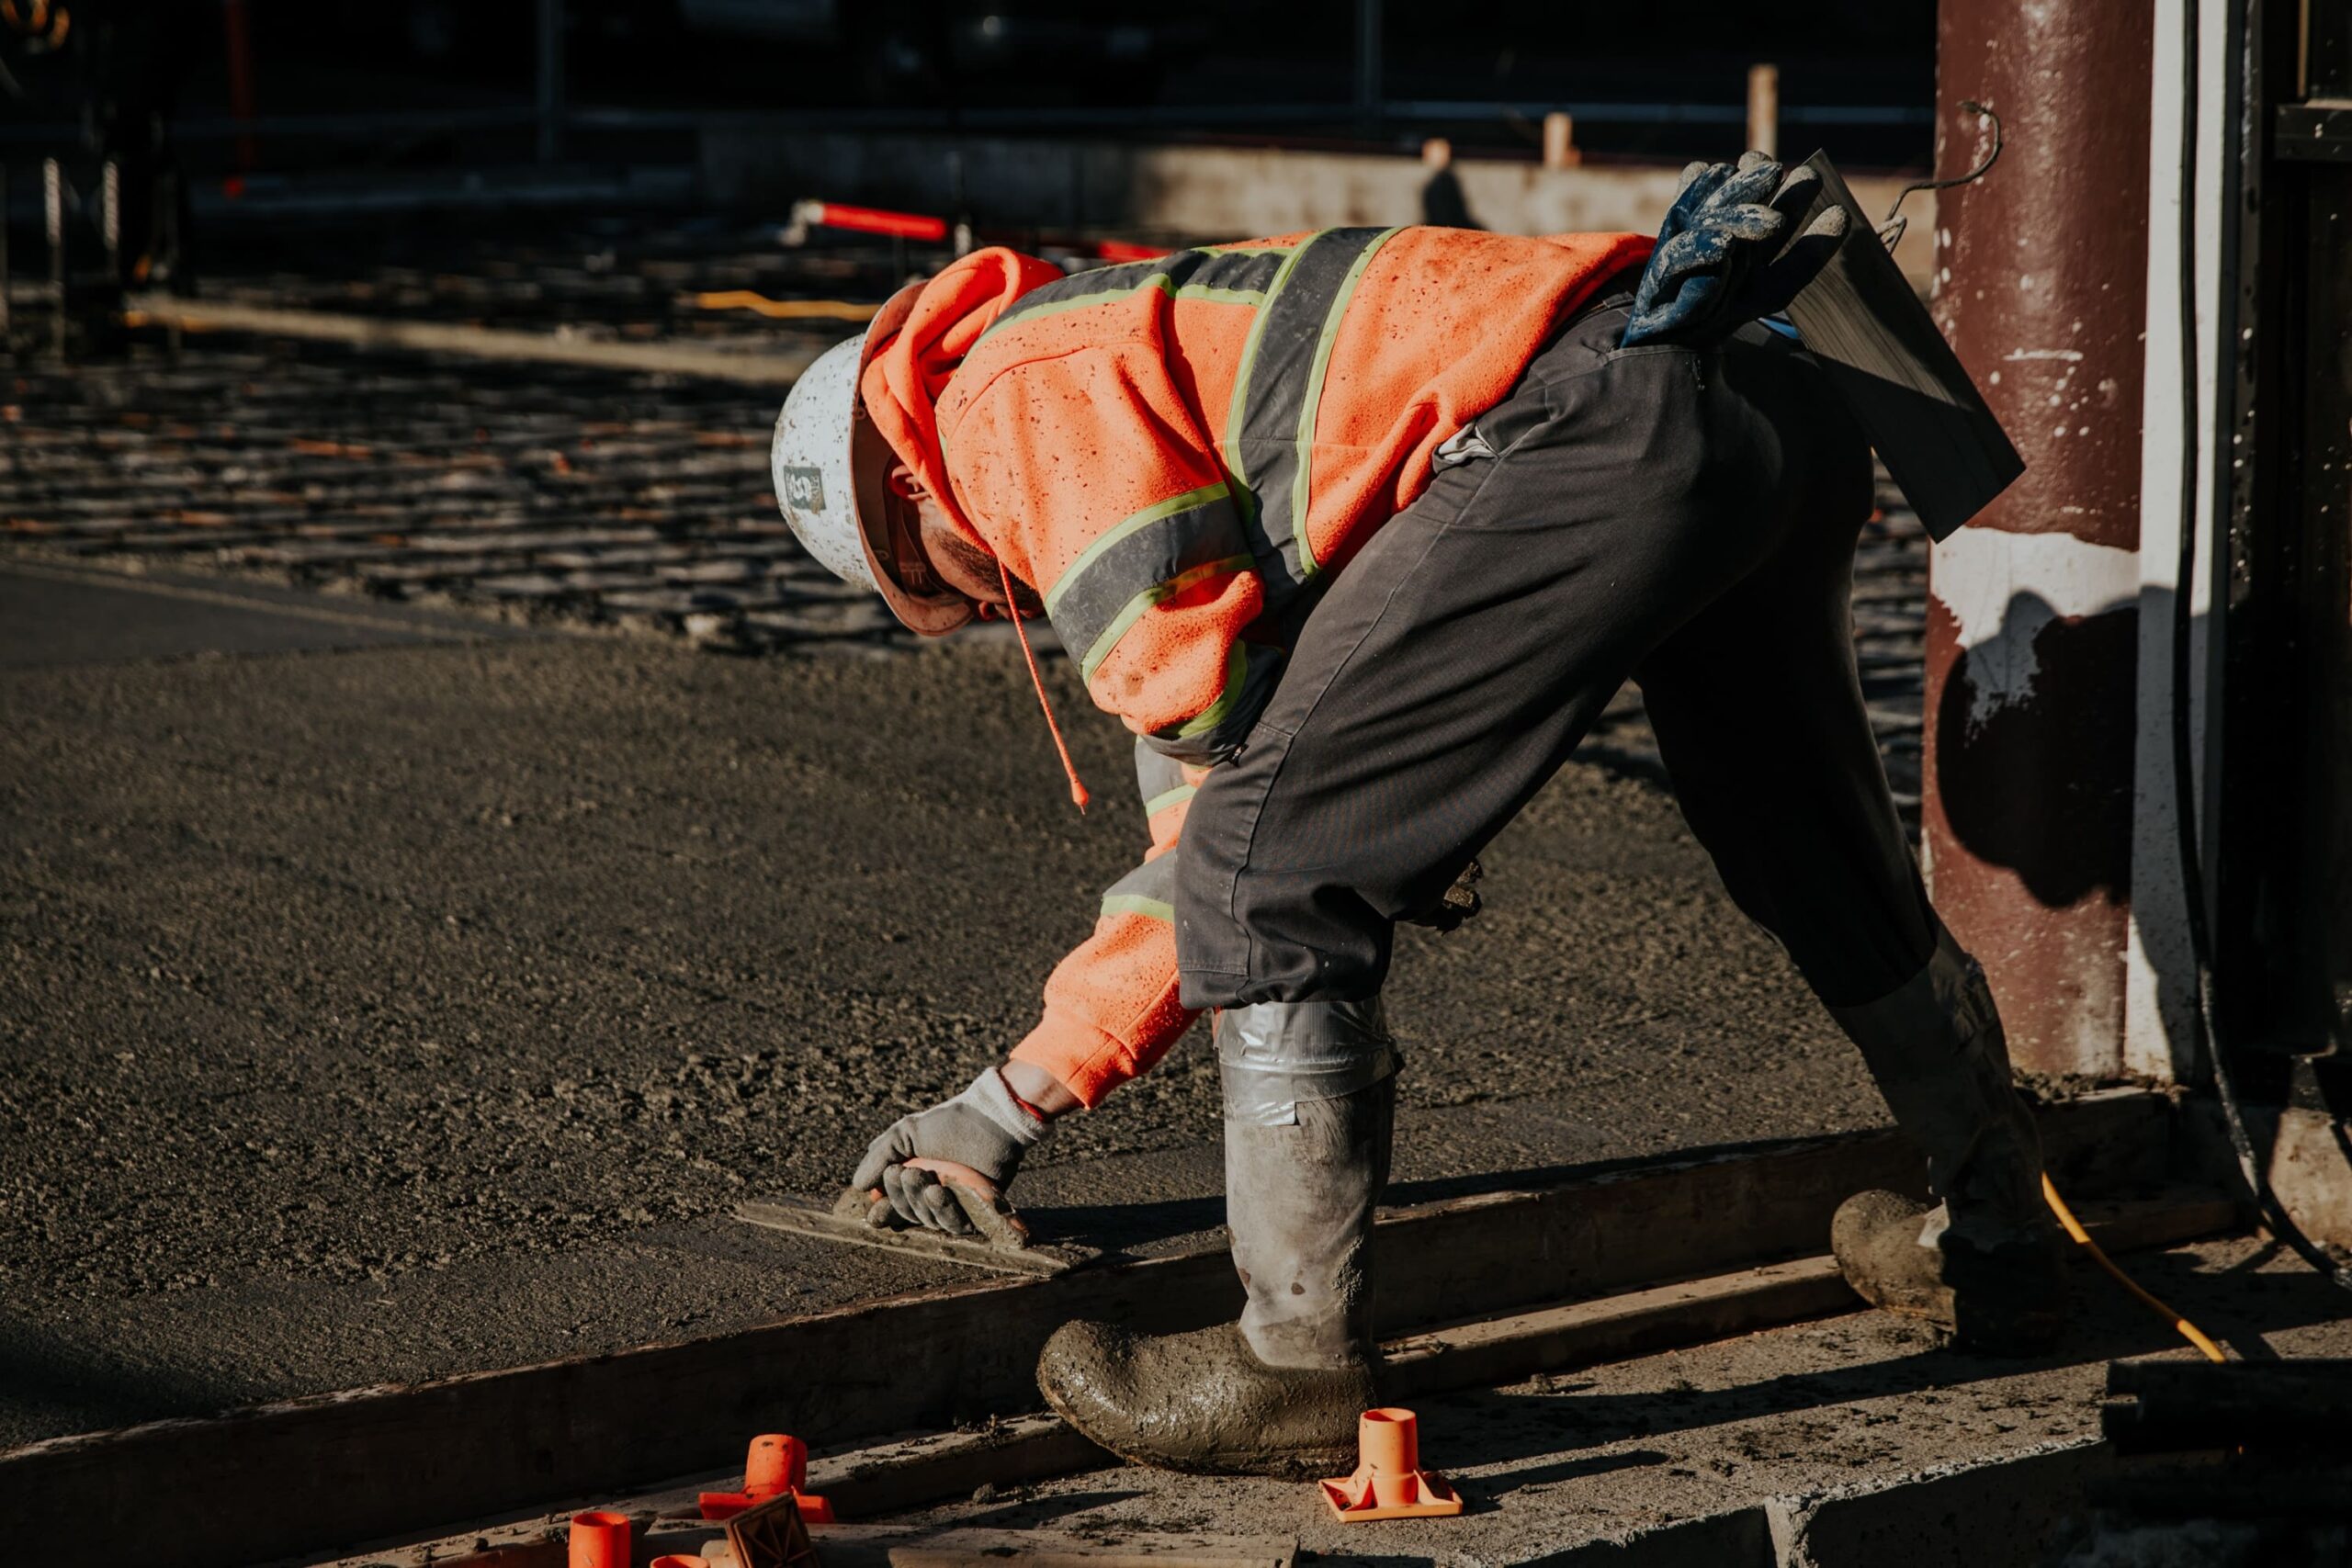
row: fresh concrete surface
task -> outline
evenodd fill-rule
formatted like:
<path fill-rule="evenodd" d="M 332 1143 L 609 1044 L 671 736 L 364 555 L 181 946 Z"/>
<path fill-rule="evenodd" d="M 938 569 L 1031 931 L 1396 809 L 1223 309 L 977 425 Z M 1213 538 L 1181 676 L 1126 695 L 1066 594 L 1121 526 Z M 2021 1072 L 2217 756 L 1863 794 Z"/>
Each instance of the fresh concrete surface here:
<path fill-rule="evenodd" d="M 307 592 L 246 580 L 169 570 L 126 571 L 96 570 L 66 563 L 18 560 L 0 566 L 0 670 L 57 668 L 84 663 L 197 657 L 216 658 L 515 637 L 532 633 L 484 618 Z"/>
<path fill-rule="evenodd" d="M 2060 1354 L 2026 1362 L 1968 1358 L 1933 1348 L 1923 1331 L 1886 1314 L 1861 1313 L 1419 1404 L 1422 1460 L 1457 1483 L 1470 1506 L 1459 1518 L 1339 1524 L 1307 1485 L 1247 1479 L 1196 1479 L 1131 1467 L 1071 1476 L 894 1520 L 948 1528 L 1044 1528 L 1112 1539 L 1158 1531 L 1293 1536 L 1322 1562 L 1497 1568 L 1510 1564 L 1716 1564 L 1723 1568 L 2019 1568 L 2060 1560 L 2087 1479 L 2109 1461 L 2097 1438 L 2108 1359 L 2130 1356 L 2196 1357 L 2177 1337 L 2100 1274 L 2077 1267 L 2074 1331 Z M 2240 1354 L 2340 1357 L 2352 1351 L 2352 1301 L 2298 1262 L 2255 1240 L 2236 1238 L 2127 1258 L 2134 1276 Z"/>
<path fill-rule="evenodd" d="M 127 612 L 75 661 L 0 671 L 0 1444 L 275 1397 L 679 1338 L 959 1277 L 950 1267 L 748 1230 L 725 1216 L 740 1198 L 831 1191 L 888 1118 L 956 1089 L 1033 1022 L 1039 984 L 1143 840 L 1125 741 L 1057 661 L 1046 679 L 1099 801 L 1090 819 L 1070 811 L 1019 658 L 1001 643 L 750 661 L 614 636 L 153 659 L 148 621 Z M 1396 1201 L 1477 1189 L 1594 1159 L 1879 1123 L 1883 1113 L 1852 1055 L 1771 943 L 1734 911 L 1666 795 L 1648 784 L 1574 765 L 1491 850 L 1486 914 L 1453 937 L 1405 936 L 1393 998 L 1409 1051 Z M 1138 1246 L 1217 1222 L 1215 1072 L 1197 1035 L 1153 1075 L 1056 1136 L 1015 1188 L 1042 1231 Z"/>

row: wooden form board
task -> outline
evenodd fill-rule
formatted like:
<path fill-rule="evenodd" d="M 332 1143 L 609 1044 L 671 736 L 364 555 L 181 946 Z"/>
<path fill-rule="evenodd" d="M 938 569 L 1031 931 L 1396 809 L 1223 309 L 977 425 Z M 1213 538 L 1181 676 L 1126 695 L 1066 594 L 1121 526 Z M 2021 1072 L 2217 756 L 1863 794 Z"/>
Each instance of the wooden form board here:
<path fill-rule="evenodd" d="M 1584 1367 L 1852 1310 L 1860 1305 L 1831 1258 L 1815 1257 L 1425 1331 L 1384 1344 L 1383 1399 L 1400 1402 L 1462 1388 L 1501 1385 L 1542 1372 Z M 1003 1488 L 1124 1462 L 1087 1440 L 1056 1415 L 1045 1414 L 1010 1419 L 981 1430 L 928 1434 L 811 1461 L 808 1483 L 845 1519 L 869 1519 L 968 1495 L 983 1484 Z M 2198 1188 L 2132 1203 L 2085 1202 L 2080 1211 L 2100 1245 L 2112 1254 L 2176 1244 L 2234 1229 L 2244 1217 L 2235 1201 Z M 483 1538 L 461 1534 L 362 1554 L 323 1568 L 526 1568 L 526 1562 L 467 1551 Z M 598 1503 L 687 1540 L 696 1528 L 669 1519 L 700 1491 L 731 1487 L 732 1476 L 716 1476 L 652 1495 Z M 554 1538 L 546 1526 L 525 1523 L 488 1550 L 499 1552 L 545 1548 Z M 819 1526 L 814 1534 L 831 1568 L 837 1527 Z"/>
<path fill-rule="evenodd" d="M 71 1531 L 103 1517 L 127 1560 L 237 1565 L 565 1497 L 611 1494 L 656 1476 L 718 1472 L 739 1460 L 747 1433 L 786 1429 L 824 1447 L 1035 1409 L 1034 1363 L 1045 1338 L 1064 1321 L 1089 1316 L 1159 1332 L 1199 1327 L 1238 1314 L 1240 1291 L 1222 1248 L 1027 1280 L 999 1278 L 915 1293 L 698 1340 L 276 1404 L 226 1415 L 54 1439 L 0 1454 L 0 1515 L 33 1530 Z M 1477 1195 L 1385 1213 L 1377 1229 L 1383 1333 L 1814 1255 L 1838 1201 L 1862 1188 L 1920 1189 L 1919 1157 L 1893 1134 L 1867 1134 L 1623 1164 L 1541 1190 Z M 2075 1100 L 2044 1113 L 2043 1136 L 2061 1189 L 2083 1196 L 2159 1180 L 2169 1160 L 2169 1102 L 2158 1094 L 2120 1090 Z"/>

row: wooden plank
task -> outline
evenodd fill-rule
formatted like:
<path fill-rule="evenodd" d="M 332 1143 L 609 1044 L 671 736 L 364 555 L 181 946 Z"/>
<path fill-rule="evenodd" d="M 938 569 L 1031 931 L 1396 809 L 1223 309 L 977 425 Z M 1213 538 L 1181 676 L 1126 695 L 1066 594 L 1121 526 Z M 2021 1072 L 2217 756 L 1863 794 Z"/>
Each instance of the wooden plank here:
<path fill-rule="evenodd" d="M 1036 1414 L 997 1422 L 979 1431 L 931 1434 L 810 1461 L 809 1491 L 829 1500 L 842 1518 L 875 1518 L 953 1497 L 967 1495 L 983 1485 L 1003 1487 L 1118 1463 L 1118 1460 L 1078 1433 L 1057 1415 Z"/>
<path fill-rule="evenodd" d="M 1383 1398 L 1402 1400 L 1460 1388 L 1501 1385 L 1532 1375 L 1718 1339 L 1860 1307 L 1830 1257 L 1811 1257 L 1720 1276 L 1682 1280 L 1612 1296 L 1434 1328 L 1384 1344 Z M 983 1484 L 1003 1487 L 1122 1463 L 1050 1414 L 1016 1417 L 978 1430 L 924 1434 L 810 1461 L 809 1486 L 846 1519 L 873 1518 L 969 1495 Z M 2233 1201 L 2191 1190 L 2141 1202 L 2085 1202 L 2077 1206 L 2101 1246 L 2113 1253 L 2172 1245 L 2235 1228 L 2243 1217 Z M 642 1519 L 674 1511 L 698 1489 L 725 1490 L 737 1479 L 730 1474 L 606 1505 Z M 447 1554 L 476 1539 L 469 1533 L 365 1557 L 369 1563 L 446 1565 Z"/>
<path fill-rule="evenodd" d="M 434 1521 L 484 1517 L 545 1498 L 605 1494 L 647 1476 L 716 1471 L 737 1461 L 746 1433 L 786 1429 L 820 1447 L 1035 1409 L 1035 1358 L 1055 1327 L 1082 1316 L 1163 1333 L 1235 1317 L 1241 1297 L 1226 1252 L 1219 1248 L 1041 1278 L 959 1284 L 682 1343 L 283 1402 L 225 1415 L 53 1439 L 0 1454 L 0 1517 L 62 1531 L 107 1517 L 119 1552 L 207 1568 L 393 1535 Z M 1383 1333 L 1804 1257 L 1817 1251 L 1837 1202 L 1866 1186 L 1917 1190 L 1919 1158 L 1893 1134 L 1867 1134 L 1618 1164 L 1540 1190 L 1474 1194 L 1385 1213 L 1374 1239 L 1385 1261 L 1380 1296 Z M 2161 1095 L 2122 1090 L 2070 1102 L 2043 1116 L 2044 1141 L 2063 1190 L 2086 1194 L 2149 1180 L 2166 1159 L 2169 1106 Z"/>
<path fill-rule="evenodd" d="M 1499 1385 L 1548 1371 L 1591 1365 L 1856 1309 L 1860 1305 L 1830 1257 L 1819 1256 L 1424 1331 L 1385 1343 L 1382 1397 L 1399 1400 L 1461 1388 Z M 1050 1414 L 1007 1422 L 989 1432 L 939 1434 L 811 1461 L 811 1485 L 846 1517 L 865 1517 L 962 1496 L 983 1483 L 1009 1485 L 1118 1462 Z M 2167 1246 L 2233 1230 L 2243 1220 L 2239 1205 L 2226 1198 L 2193 1190 L 2150 1201 L 2081 1203 L 2078 1210 L 2099 1244 L 2112 1254 Z"/>
<path fill-rule="evenodd" d="M 681 374 L 751 386 L 788 388 L 826 346 L 777 342 L 760 352 L 729 352 L 676 343 L 621 343 L 560 337 L 553 334 L 453 323 L 341 314 L 218 300 L 190 301 L 158 292 L 133 296 L 124 315 L 128 325 L 173 325 L 191 332 L 225 331 L 346 344 L 363 348 L 428 354 L 450 354 L 503 361 L 524 361 L 639 373 Z"/>

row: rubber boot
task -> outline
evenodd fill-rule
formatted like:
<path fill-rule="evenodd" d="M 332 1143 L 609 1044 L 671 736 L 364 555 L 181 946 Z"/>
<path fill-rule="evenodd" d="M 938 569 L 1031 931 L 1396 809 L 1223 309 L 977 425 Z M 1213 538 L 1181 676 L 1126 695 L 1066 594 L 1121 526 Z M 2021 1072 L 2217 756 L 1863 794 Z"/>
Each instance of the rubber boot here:
<path fill-rule="evenodd" d="M 2042 1194 L 2043 1164 L 2037 1129 L 2016 1089 L 1997 1010 L 1980 967 L 1940 929 L 1937 949 L 1918 976 L 1879 1002 L 1831 1011 L 1861 1052 L 1901 1130 L 1928 1155 L 1930 1205 L 1881 1190 L 1858 1194 L 1842 1204 L 1832 1220 L 1832 1247 L 1849 1283 L 1875 1306 L 1926 1320 L 1958 1348 L 1994 1355 L 2034 1355 L 2053 1346 L 2064 1327 L 2065 1240 Z"/>
<path fill-rule="evenodd" d="M 1217 1034 L 1226 1102 L 1225 1134 L 1228 1227 L 1247 1303 L 1238 1323 L 1156 1337 L 1095 1323 L 1069 1323 L 1049 1339 L 1039 1360 L 1039 1385 L 1049 1404 L 1088 1438 L 1130 1461 L 1194 1473 L 1251 1473 L 1300 1478 L 1343 1473 L 1353 1466 L 1360 1413 L 1375 1405 L 1370 1247 L 1374 1212 L 1389 1168 L 1396 1061 L 1374 1004 L 1259 1004 L 1220 1014 Z"/>

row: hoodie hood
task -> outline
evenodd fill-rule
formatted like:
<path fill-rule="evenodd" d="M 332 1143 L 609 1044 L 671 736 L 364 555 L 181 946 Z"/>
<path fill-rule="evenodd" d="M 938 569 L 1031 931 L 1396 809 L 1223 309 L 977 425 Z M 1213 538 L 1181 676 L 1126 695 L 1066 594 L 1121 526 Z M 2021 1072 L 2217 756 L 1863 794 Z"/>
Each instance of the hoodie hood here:
<path fill-rule="evenodd" d="M 936 409 L 956 367 L 999 316 L 1026 293 L 1066 276 L 1057 266 L 1002 247 L 989 247 L 959 259 L 924 285 L 900 331 L 869 359 L 860 382 L 861 397 L 875 426 L 971 542 L 982 549 L 990 548 L 970 524 L 950 485 L 939 438 Z"/>

